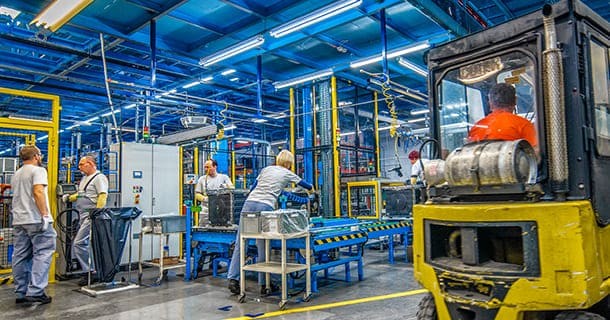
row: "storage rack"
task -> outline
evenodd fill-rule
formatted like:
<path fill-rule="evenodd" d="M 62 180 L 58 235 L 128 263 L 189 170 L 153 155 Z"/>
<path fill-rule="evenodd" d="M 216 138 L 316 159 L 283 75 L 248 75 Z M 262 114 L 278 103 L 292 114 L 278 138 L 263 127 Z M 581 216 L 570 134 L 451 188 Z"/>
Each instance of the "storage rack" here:
<path fill-rule="evenodd" d="M 311 267 L 310 255 L 306 253 L 305 264 L 297 263 L 287 263 L 287 250 L 286 241 L 290 239 L 305 238 L 305 252 L 310 253 L 310 236 L 308 231 L 303 232 L 283 234 L 268 233 L 248 234 L 240 233 L 240 295 L 238 299 L 240 303 L 244 302 L 246 297 L 245 288 L 245 271 L 249 271 L 262 272 L 266 273 L 266 288 L 271 288 L 271 283 L 270 274 L 281 274 L 281 300 L 279 303 L 280 310 L 284 310 L 288 300 L 287 287 L 287 275 L 294 272 L 305 271 L 306 277 L 306 290 L 303 300 L 307 302 L 311 297 L 311 275 L 310 271 Z M 259 262 L 252 264 L 245 265 L 245 249 L 247 245 L 247 239 L 263 239 L 265 243 L 265 262 Z M 281 244 L 281 262 L 271 261 L 270 256 L 270 240 L 280 240 Z"/>

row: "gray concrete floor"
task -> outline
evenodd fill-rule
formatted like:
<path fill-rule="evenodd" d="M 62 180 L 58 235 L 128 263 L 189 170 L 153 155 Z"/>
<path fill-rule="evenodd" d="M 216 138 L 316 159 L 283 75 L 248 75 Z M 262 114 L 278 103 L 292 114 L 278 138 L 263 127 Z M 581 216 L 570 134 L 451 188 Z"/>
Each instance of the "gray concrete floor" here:
<path fill-rule="evenodd" d="M 248 279 L 248 288 L 249 292 L 246 303 L 238 304 L 236 296 L 231 296 L 226 286 L 228 280 L 209 276 L 203 277 L 186 283 L 174 272 L 170 271 L 169 279 L 158 286 L 149 286 L 127 291 L 102 295 L 92 298 L 76 291 L 78 287 L 75 280 L 59 282 L 50 285 L 47 291 L 54 301 L 49 305 L 24 307 L 15 305 L 12 285 L 0 285 L 0 319 L 98 319 L 102 320 L 205 319 L 224 319 L 278 311 L 279 295 L 262 298 L 256 293 L 256 281 Z M 364 281 L 357 281 L 356 265 L 352 262 L 352 282 L 334 280 L 319 279 L 319 292 L 314 294 L 310 302 L 299 301 L 303 294 L 295 295 L 287 305 L 288 310 L 414 290 L 421 288 L 413 279 L 411 264 L 404 261 L 404 247 L 396 251 L 397 262 L 391 266 L 387 261 L 387 251 L 365 249 Z M 349 319 L 414 319 L 421 293 L 409 296 L 328 308 L 276 316 L 274 319 L 318 319 L 322 320 Z M 333 268 L 331 278 L 344 279 L 343 267 Z M 152 283 L 154 276 L 153 270 L 148 270 L 144 276 L 144 283 Z M 297 287 L 303 287 L 303 282 L 297 283 Z M 225 307 L 227 311 L 219 309 Z"/>

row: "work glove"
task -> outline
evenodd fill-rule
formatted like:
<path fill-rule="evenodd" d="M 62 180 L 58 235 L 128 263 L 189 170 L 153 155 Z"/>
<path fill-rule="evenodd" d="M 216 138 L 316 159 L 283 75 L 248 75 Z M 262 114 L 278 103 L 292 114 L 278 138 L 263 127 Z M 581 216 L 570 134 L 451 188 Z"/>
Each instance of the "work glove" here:
<path fill-rule="evenodd" d="M 78 197 L 78 193 L 74 193 L 74 194 L 69 195 L 68 200 L 70 202 L 74 202 L 76 201 Z"/>
<path fill-rule="evenodd" d="M 200 202 L 204 202 L 205 198 L 205 196 L 204 195 L 200 193 L 196 193 L 195 196 L 195 200 L 199 201 Z"/>
<path fill-rule="evenodd" d="M 69 199 L 69 194 L 64 194 L 61 199 L 63 203 L 67 203 Z"/>

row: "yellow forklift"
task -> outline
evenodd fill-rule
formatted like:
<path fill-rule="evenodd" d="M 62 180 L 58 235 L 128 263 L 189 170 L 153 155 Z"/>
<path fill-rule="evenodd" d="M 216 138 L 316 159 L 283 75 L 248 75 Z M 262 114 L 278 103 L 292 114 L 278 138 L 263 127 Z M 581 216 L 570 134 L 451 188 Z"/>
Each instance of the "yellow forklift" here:
<path fill-rule="evenodd" d="M 436 143 L 438 154 L 449 154 L 445 159 L 434 159 L 424 164 L 427 193 L 426 203 L 414 205 L 414 276 L 430 293 L 420 301 L 417 319 L 450 319 L 479 320 L 483 319 L 556 320 L 610 319 L 610 72 L 610 24 L 581 1 L 555 1 L 530 14 L 431 49 L 428 53 L 431 133 Z M 517 97 L 516 114 L 533 122 L 537 132 L 537 144 L 534 148 L 525 140 L 468 142 L 468 133 L 476 122 L 489 112 L 488 92 L 497 82 L 514 85 Z"/>

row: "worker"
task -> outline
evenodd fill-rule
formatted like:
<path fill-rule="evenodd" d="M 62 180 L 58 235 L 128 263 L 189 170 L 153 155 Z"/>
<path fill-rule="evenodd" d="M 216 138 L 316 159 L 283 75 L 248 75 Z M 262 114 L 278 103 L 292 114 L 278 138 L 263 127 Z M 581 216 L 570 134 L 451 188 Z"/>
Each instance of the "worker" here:
<path fill-rule="evenodd" d="M 97 208 L 104 208 L 107 202 L 108 188 L 108 178 L 97 169 L 95 157 L 88 155 L 81 158 L 78 165 L 79 170 L 84 174 L 79 184 L 78 192 L 73 194 L 62 196 L 63 201 L 75 202 L 75 207 L 79 214 L 79 228 L 73 242 L 72 251 L 78 262 L 83 272 L 91 273 L 91 284 L 99 281 L 90 267 L 89 242 L 91 223 L 89 216 L 89 210 Z M 81 286 L 89 284 L 89 274 L 87 274 L 77 283 Z"/>
<path fill-rule="evenodd" d="M 56 233 L 52 225 L 53 221 L 50 211 L 48 195 L 48 183 L 47 172 L 42 166 L 42 160 L 43 156 L 38 148 L 34 146 L 25 146 L 18 152 L 23 165 L 17 170 L 12 178 L 11 188 L 13 192 L 12 207 L 12 221 L 14 237 L 12 263 L 12 272 L 15 285 L 15 291 L 17 295 L 16 304 L 46 304 L 51 302 L 52 298 L 46 295 L 45 290 L 48 284 L 48 276 L 53 254 L 56 248 Z"/>
<path fill-rule="evenodd" d="M 208 224 L 209 221 L 208 216 L 208 199 L 207 194 L 208 190 L 234 189 L 234 187 L 230 179 L 227 175 L 223 174 L 217 172 L 218 165 L 216 160 L 212 159 L 208 159 L 204 165 L 205 175 L 199 178 L 195 188 L 195 199 L 201 203 L 201 211 L 199 215 L 199 226 L 202 227 Z"/>
<path fill-rule="evenodd" d="M 313 191 L 313 186 L 291 171 L 294 161 L 294 156 L 289 150 L 282 150 L 276 158 L 276 164 L 266 167 L 261 171 L 253 185 L 249 194 L 242 208 L 242 213 L 267 211 L 276 209 L 278 198 L 282 192 L 290 183 L 294 183 L 310 191 Z M 240 243 L 239 239 L 241 223 L 237 233 L 236 242 L 227 275 L 229 280 L 228 287 L 232 294 L 240 294 L 239 278 L 240 274 Z M 264 240 L 257 240 L 258 257 L 258 261 L 265 261 L 265 255 Z M 263 274 L 259 272 L 259 283 L 261 286 L 261 293 L 265 293 L 264 278 Z"/>
<path fill-rule="evenodd" d="M 415 150 L 412 150 L 408 155 L 408 159 L 409 159 L 412 166 L 411 167 L 411 173 L 410 175 L 411 179 L 410 181 L 412 185 L 414 185 L 418 183 L 423 183 L 424 179 L 424 174 L 422 166 L 420 159 L 420 155 L 419 151 Z"/>
<path fill-rule="evenodd" d="M 532 122 L 518 115 L 514 114 L 516 106 L 516 91 L 513 85 L 505 83 L 498 83 L 492 87 L 488 94 L 488 99 L 491 113 L 478 121 L 470 131 L 467 138 L 471 142 L 476 142 L 486 140 L 511 140 L 525 139 L 536 150 L 538 150 L 537 132 Z"/>

